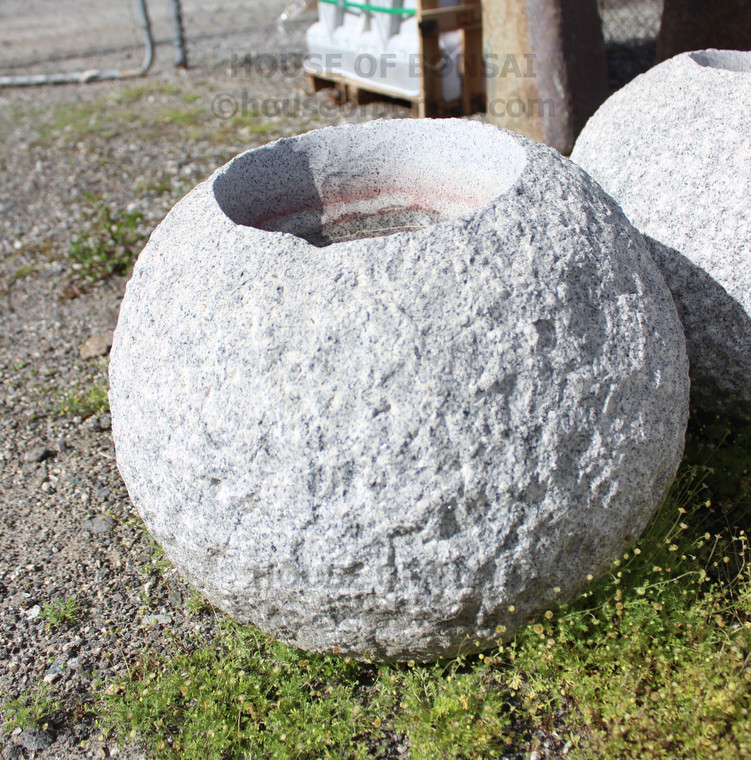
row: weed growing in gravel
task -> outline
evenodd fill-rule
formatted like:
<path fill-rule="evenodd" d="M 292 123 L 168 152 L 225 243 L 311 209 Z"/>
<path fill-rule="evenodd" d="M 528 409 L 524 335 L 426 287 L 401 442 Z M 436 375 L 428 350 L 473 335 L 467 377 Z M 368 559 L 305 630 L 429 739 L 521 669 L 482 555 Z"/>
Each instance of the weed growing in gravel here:
<path fill-rule="evenodd" d="M 19 359 L 15 361 L 11 364 L 9 368 L 10 372 L 15 373 L 19 372 L 29 366 L 30 362 L 26 360 Z"/>
<path fill-rule="evenodd" d="M 41 614 L 46 620 L 46 626 L 47 630 L 66 624 L 71 626 L 77 622 L 80 610 L 80 605 L 78 601 L 75 597 L 66 598 L 59 598 L 50 603 L 46 603 L 43 607 Z"/>
<path fill-rule="evenodd" d="M 101 131 L 105 118 L 106 109 L 101 101 L 65 103 L 55 107 L 50 114 L 46 114 L 36 121 L 36 130 L 39 140 L 45 145 L 49 144 L 56 138 L 63 136 L 72 141 L 77 141 Z"/>
<path fill-rule="evenodd" d="M 161 173 L 149 179 L 141 179 L 135 183 L 135 191 L 140 195 L 146 193 L 150 193 L 158 196 L 175 193 L 173 182 L 173 178 L 169 177 L 166 173 Z"/>
<path fill-rule="evenodd" d="M 203 613 L 210 612 L 214 610 L 213 606 L 197 591 L 195 589 L 191 589 L 190 595 L 185 604 L 186 609 L 193 615 L 199 615 Z"/>
<path fill-rule="evenodd" d="M 59 407 L 59 412 L 66 415 L 77 416 L 84 418 L 97 414 L 102 414 L 109 411 L 108 389 L 106 383 L 99 383 L 83 391 L 74 391 L 65 395 Z"/>
<path fill-rule="evenodd" d="M 127 274 L 145 242 L 147 235 L 141 228 L 143 217 L 139 211 L 111 211 L 103 201 L 87 196 L 88 200 L 93 203 L 93 208 L 89 211 L 90 229 L 85 233 L 77 235 L 70 244 L 68 255 L 74 277 L 78 283 L 85 286 L 93 284 L 114 274 Z"/>
<path fill-rule="evenodd" d="M 164 580 L 165 573 L 173 567 L 167 558 L 162 548 L 150 535 L 143 524 L 139 521 L 138 526 L 143 532 L 151 546 L 152 555 L 148 563 L 144 564 L 140 569 L 141 573 L 147 576 L 152 576 L 159 581 Z"/>
<path fill-rule="evenodd" d="M 53 714 L 59 710 L 61 706 L 59 702 L 53 700 L 50 695 L 51 690 L 48 684 L 42 684 L 32 690 L 28 690 L 17 698 L 7 702 L 0 707 L 5 714 L 4 731 L 11 732 L 16 728 L 27 729 L 25 728 L 47 729 Z"/>
<path fill-rule="evenodd" d="M 126 739 L 139 736 L 161 758 L 299 758 L 392 756 L 399 747 L 415 759 L 497 758 L 514 750 L 530 750 L 552 736 L 573 758 L 637 758 L 665 759 L 710 757 L 725 760 L 751 757 L 751 556 L 747 531 L 751 517 L 751 498 L 748 491 L 751 466 L 751 427 L 695 418 L 691 425 L 685 460 L 676 483 L 645 536 L 618 559 L 604 578 L 592 582 L 575 602 L 548 611 L 511 640 L 488 652 L 430 665 L 389 666 L 358 663 L 346 658 L 305 654 L 275 642 L 253 628 L 224 620 L 214 641 L 176 642 L 172 658 L 146 654 L 132 666 L 128 678 L 111 683 L 103 698 L 103 729 Z"/>
<path fill-rule="evenodd" d="M 164 95 L 175 95 L 179 94 L 179 89 L 173 84 L 156 81 L 146 81 L 135 85 L 129 85 L 122 87 L 114 98 L 114 102 L 121 104 L 125 104 L 130 105 L 139 101 L 146 97 L 157 94 Z"/>
<path fill-rule="evenodd" d="M 70 389 L 62 394 L 55 409 L 56 413 L 61 416 L 77 416 L 83 419 L 96 415 L 100 415 L 109 412 L 108 382 L 108 359 L 102 359 L 97 365 L 93 373 L 90 377 L 90 383 L 86 388 L 75 387 Z"/>
<path fill-rule="evenodd" d="M 163 109 L 157 122 L 178 125 L 184 127 L 195 127 L 205 123 L 211 118 L 211 114 L 206 109 L 199 107 L 187 107 L 183 104 L 172 108 Z"/>
<path fill-rule="evenodd" d="M 21 281 L 34 274 L 38 271 L 38 263 L 25 263 L 18 266 L 14 272 L 6 279 L 5 290 L 7 290 L 13 283 Z"/>
<path fill-rule="evenodd" d="M 104 700 L 108 711 L 103 728 L 117 728 L 123 738 L 144 737 L 159 757 L 202 758 L 241 758 L 251 751 L 263 759 L 343 757 L 363 758 L 387 751 L 417 729 L 411 741 L 412 757 L 429 757 L 430 746 L 472 745 L 497 746 L 509 719 L 502 699 L 488 705 L 482 693 L 472 693 L 475 677 L 461 672 L 464 660 L 422 668 L 392 668 L 358 664 L 347 658 L 312 656 L 278 644 L 251 627 L 243 627 L 225 620 L 211 646 L 176 655 L 168 661 L 146 655 L 132 667 L 129 679 L 111 684 Z M 441 691 L 440 698 L 433 702 L 431 690 Z M 495 707 L 501 707 L 501 715 L 494 715 Z"/>

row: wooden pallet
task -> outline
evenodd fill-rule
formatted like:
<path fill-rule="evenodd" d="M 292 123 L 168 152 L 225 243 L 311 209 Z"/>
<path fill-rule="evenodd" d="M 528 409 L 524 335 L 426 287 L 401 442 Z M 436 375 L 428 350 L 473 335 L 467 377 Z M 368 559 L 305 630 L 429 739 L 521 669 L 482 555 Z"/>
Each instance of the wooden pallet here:
<path fill-rule="evenodd" d="M 396 95 L 386 87 L 374 82 L 364 82 L 333 72 L 320 73 L 306 77 L 310 89 L 315 92 L 325 88 L 335 88 L 341 101 L 363 105 L 382 99 L 411 104 L 414 115 L 421 117 L 433 117 L 465 115 L 485 110 L 485 86 L 482 63 L 482 13 L 480 0 L 467 0 L 460 5 L 442 8 L 438 6 L 439 0 L 418 0 L 416 16 L 420 33 L 419 59 L 423 62 L 419 93 L 414 99 Z M 463 49 L 462 96 L 460 100 L 447 101 L 443 98 L 441 66 L 442 60 L 439 44 L 439 33 L 461 29 L 463 33 Z"/>

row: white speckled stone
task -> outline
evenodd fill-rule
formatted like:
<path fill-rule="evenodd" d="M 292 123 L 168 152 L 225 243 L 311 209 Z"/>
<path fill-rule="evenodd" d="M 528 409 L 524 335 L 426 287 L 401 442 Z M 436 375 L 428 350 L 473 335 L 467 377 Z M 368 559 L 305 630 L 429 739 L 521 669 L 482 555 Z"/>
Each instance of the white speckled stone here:
<path fill-rule="evenodd" d="M 747 416 L 751 413 L 751 52 L 707 50 L 681 54 L 647 72 L 610 97 L 592 117 L 576 142 L 571 158 L 585 168 L 621 206 L 633 224 L 648 237 L 653 254 L 673 294 L 684 326 L 691 366 L 692 398 L 699 407 Z"/>
<path fill-rule="evenodd" d="M 684 339 L 672 299 L 640 236 L 588 175 L 551 149 L 479 122 L 406 120 L 330 128 L 270 144 L 238 156 L 177 204 L 153 235 L 137 264 L 122 305 L 110 365 L 112 422 L 120 470 L 143 520 L 174 563 L 218 607 L 300 648 L 390 659 L 429 659 L 496 642 L 498 624 L 513 632 L 531 615 L 580 590 L 588 573 L 601 573 L 630 536 L 638 536 L 658 506 L 681 458 L 688 405 L 688 373 Z"/>

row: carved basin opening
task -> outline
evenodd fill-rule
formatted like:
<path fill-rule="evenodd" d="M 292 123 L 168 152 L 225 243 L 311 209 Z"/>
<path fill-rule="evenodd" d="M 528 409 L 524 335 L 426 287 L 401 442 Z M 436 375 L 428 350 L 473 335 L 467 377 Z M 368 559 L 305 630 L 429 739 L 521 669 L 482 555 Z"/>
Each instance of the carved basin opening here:
<path fill-rule="evenodd" d="M 446 133 L 428 121 L 419 127 L 425 139 L 407 144 L 385 140 L 373 129 L 374 140 L 363 139 L 368 130 L 319 130 L 314 137 L 287 138 L 239 156 L 214 181 L 214 195 L 223 212 L 237 224 L 269 231 L 290 233 L 320 247 L 343 241 L 381 236 L 422 229 L 475 211 L 509 190 L 526 164 L 522 147 L 501 131 L 481 131 L 474 143 L 445 140 Z"/>
<path fill-rule="evenodd" d="M 689 56 L 698 64 L 703 67 L 730 71 L 742 73 L 747 73 L 751 72 L 751 53 L 742 51 L 728 50 L 716 50 L 710 49 L 689 53 Z"/>

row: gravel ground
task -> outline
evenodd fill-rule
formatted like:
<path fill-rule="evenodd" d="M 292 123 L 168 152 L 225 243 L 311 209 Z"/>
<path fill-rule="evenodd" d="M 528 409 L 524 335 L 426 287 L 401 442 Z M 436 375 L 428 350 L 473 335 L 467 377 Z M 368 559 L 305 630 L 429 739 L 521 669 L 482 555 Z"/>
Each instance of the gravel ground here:
<path fill-rule="evenodd" d="M 226 68 L 207 78 L 200 72 L 175 73 L 166 68 L 165 74 L 138 81 L 0 91 L 0 496 L 0 703 L 47 682 L 51 698 L 62 702 L 48 731 L 18 731 L 0 736 L 3 758 L 142 758 L 138 746 L 119 750 L 98 740 L 92 696 L 147 648 L 165 652 L 168 629 L 180 640 L 202 632 L 210 640 L 216 623 L 211 615 L 195 616 L 185 610 L 190 591 L 173 570 L 160 571 L 152 543 L 135 515 L 117 470 L 108 414 L 61 413 L 66 396 L 102 383 L 106 370 L 106 337 L 83 359 L 82 348 L 92 336 L 106 336 L 115 326 L 126 279 L 113 276 L 89 288 L 77 285 L 67 252 L 73 237 L 92 228 L 90 192 L 114 211 L 142 212 L 141 232 L 148 233 L 181 195 L 242 149 L 326 123 L 368 118 L 368 113 L 341 113 L 322 95 L 311 101 L 326 113 L 255 120 L 231 126 L 212 115 L 211 105 L 218 94 L 250 98 L 306 98 L 301 77 L 230 79 Z M 74 597 L 80 605 L 76 623 L 50 626 L 43 612 L 45 605 Z M 386 115 L 405 115 L 405 108 L 386 108 Z"/>
<path fill-rule="evenodd" d="M 335 108 L 325 92 L 308 101 L 307 112 L 231 122 L 217 118 L 212 111 L 220 97 L 233 104 L 273 97 L 296 104 L 306 97 L 302 76 L 232 76 L 224 54 L 212 70 L 174 71 L 162 51 L 160 63 L 145 80 L 0 91 L 0 509 L 0 703 L 46 682 L 52 698 L 62 703 L 47 731 L 22 730 L 0 735 L 1 758 L 139 758 L 145 755 L 137 745 L 120 749 L 101 740 L 96 724 L 94 695 L 146 648 L 167 651 L 169 630 L 179 640 L 199 633 L 209 641 L 216 623 L 211 615 L 196 616 L 185 610 L 190 591 L 173 570 L 161 571 L 151 542 L 134 513 L 116 467 L 108 415 L 62 411 L 64 399 L 102 383 L 106 373 L 107 334 L 115 327 L 126 278 L 113 276 L 89 288 L 79 284 L 67 254 L 73 238 L 92 229 L 91 210 L 97 198 L 114 213 L 141 212 L 140 233 L 147 234 L 181 195 L 241 150 L 328 123 L 371 119 L 376 110 L 351 111 Z M 45 605 L 72 598 L 80 604 L 76 622 L 54 626 L 44 614 Z M 554 735 L 541 738 L 551 759 L 562 744 Z M 376 105 L 378 115 L 404 116 L 405 108 Z M 529 752 L 521 746 L 514 757 L 526 758 Z"/>

